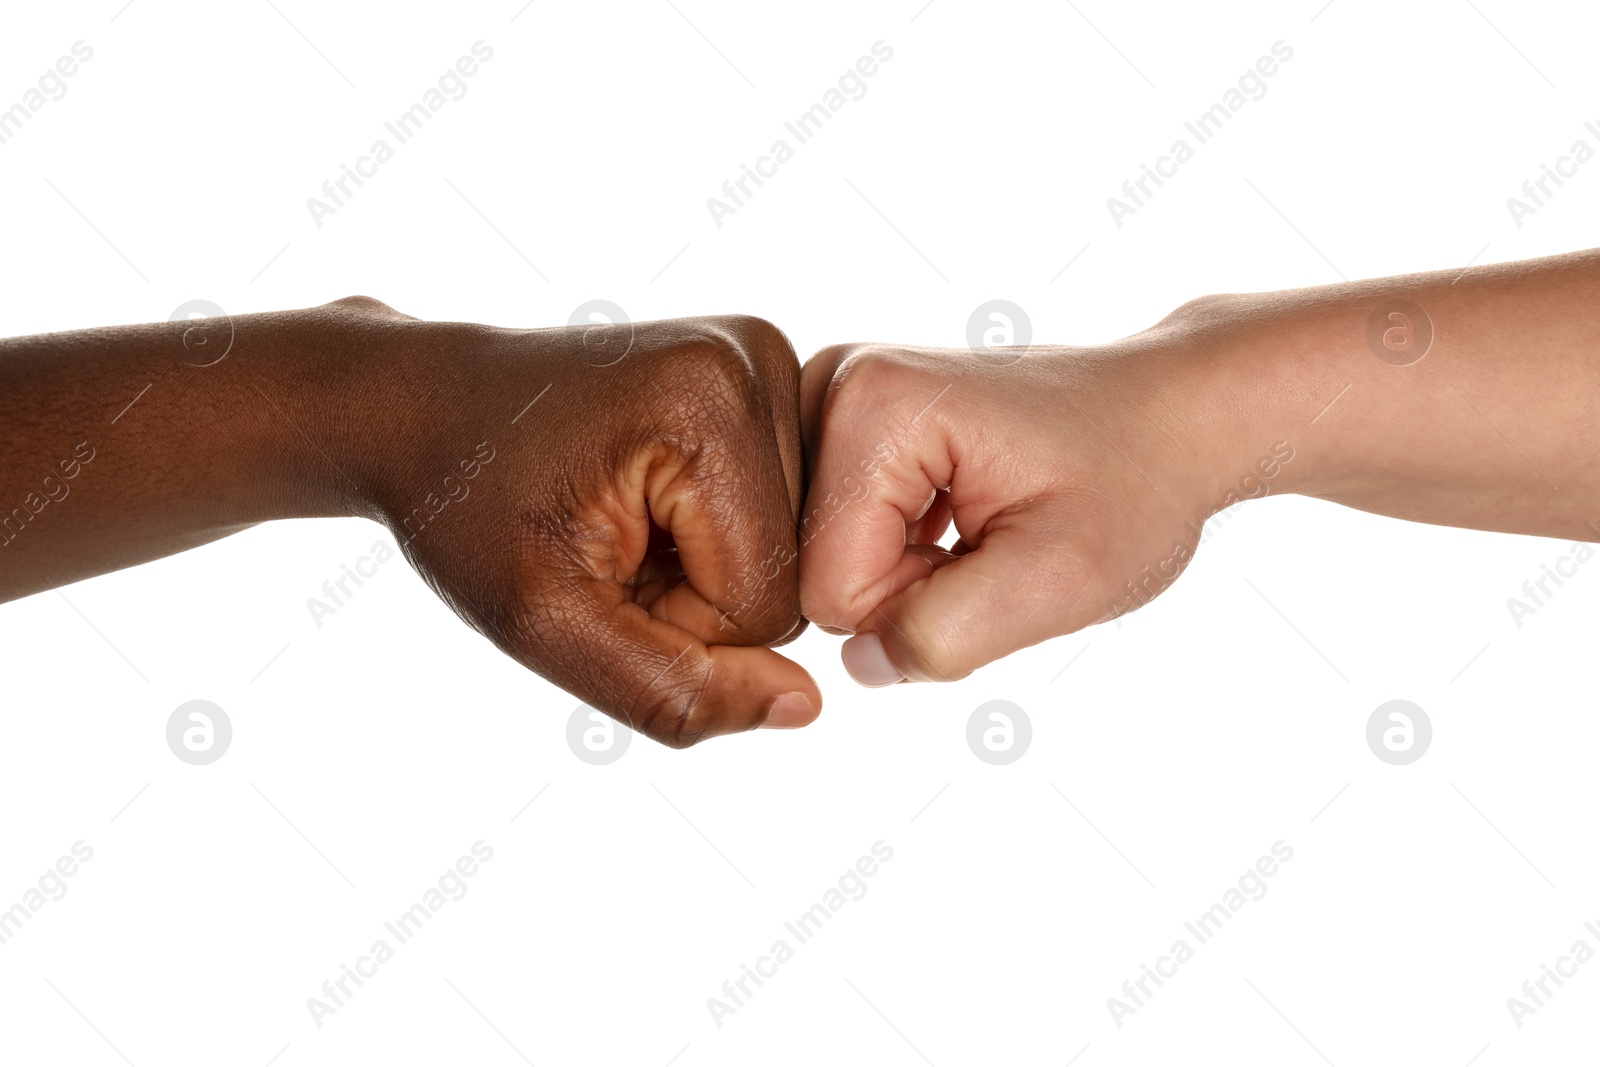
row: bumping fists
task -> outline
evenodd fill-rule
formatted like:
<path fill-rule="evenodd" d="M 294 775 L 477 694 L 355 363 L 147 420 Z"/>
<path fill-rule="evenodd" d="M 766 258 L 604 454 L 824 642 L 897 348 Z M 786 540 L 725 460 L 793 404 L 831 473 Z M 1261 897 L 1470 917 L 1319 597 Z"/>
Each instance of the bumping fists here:
<path fill-rule="evenodd" d="M 864 684 L 957 678 L 1010 651 L 1134 606 L 1113 581 L 1193 540 L 1196 512 L 1162 496 L 1153 486 L 1204 484 L 1165 463 L 1193 446 L 1194 432 L 1148 383 L 1163 379 L 1163 360 L 1061 348 L 1003 355 L 859 345 L 826 349 L 802 368 L 784 334 L 760 318 L 730 316 L 529 330 L 420 320 L 361 296 L 311 308 L 0 340 L 1 491 L 18 504 L 0 535 L 0 601 L 203 545 L 259 522 L 290 517 L 361 516 L 386 524 L 409 562 L 449 607 L 512 658 L 641 733 L 673 747 L 755 727 L 804 727 L 820 714 L 823 698 L 808 672 L 773 649 L 800 634 L 807 616 L 842 634 L 848 670 Z M 936 543 L 952 520 L 961 537 L 953 552 Z M 93 482 L 75 481 L 92 460 Z"/>
<path fill-rule="evenodd" d="M 387 524 L 413 566 L 454 611 L 516 660 L 638 731 L 673 747 L 752 727 L 804 727 L 821 712 L 821 694 L 807 671 L 775 651 L 812 620 L 844 640 L 844 666 L 866 686 L 959 678 L 1015 650 L 1137 609 L 1170 587 L 1192 558 L 1208 517 L 1249 496 L 1296 493 L 1413 521 L 1585 540 L 1599 531 L 1600 449 L 1571 445 L 1600 403 L 1597 251 L 1540 260 L 1264 294 L 1224 294 L 1189 302 L 1148 330 L 1101 346 L 947 350 L 866 343 L 825 348 L 803 367 L 776 326 L 744 315 L 531 330 L 420 321 L 363 296 L 305 309 L 93 329 L 0 340 L 0 500 L 0 603 L 183 551 L 273 519 L 357 515 Z M 1473 397 L 1496 399 L 1494 424 Z"/>
<path fill-rule="evenodd" d="M 445 394 L 501 398 L 496 404 L 440 403 L 414 434 L 417 459 L 379 507 L 413 563 L 451 607 L 517 660 L 638 731 L 673 747 L 761 726 L 798 728 L 817 718 L 823 699 L 808 672 L 772 649 L 798 636 L 808 618 L 844 636 L 843 664 L 865 686 L 957 679 L 1017 649 L 1131 610 L 1165 587 L 1190 556 L 1206 514 L 1204 480 L 1171 465 L 1194 438 L 1156 357 L 1087 349 L 1037 348 L 1003 360 L 967 352 L 859 344 L 826 349 L 801 368 L 783 333 L 762 319 L 723 316 L 581 329 L 510 331 L 456 326 Z M 430 487 L 426 463 L 479 439 L 471 521 L 434 521 L 418 504 Z M 961 538 L 949 552 L 937 543 L 952 522 Z M 1182 500 L 1157 485 L 1187 486 Z M 1150 562 L 1168 570 L 1151 584 Z M 503 408 L 523 408 L 509 426 Z"/>

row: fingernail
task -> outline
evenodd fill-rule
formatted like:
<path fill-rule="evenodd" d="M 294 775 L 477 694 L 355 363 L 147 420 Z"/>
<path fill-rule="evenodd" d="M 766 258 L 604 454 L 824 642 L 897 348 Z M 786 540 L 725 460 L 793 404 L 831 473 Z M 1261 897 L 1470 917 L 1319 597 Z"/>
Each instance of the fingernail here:
<path fill-rule="evenodd" d="M 809 724 L 815 717 L 811 701 L 804 693 L 796 691 L 782 694 L 775 699 L 769 707 L 763 728 L 790 729 L 802 727 Z"/>
<path fill-rule="evenodd" d="M 879 635 L 874 631 L 852 637 L 844 642 L 841 651 L 842 661 L 847 671 L 858 684 L 870 687 L 882 687 L 903 681 L 904 677 L 888 658 Z"/>

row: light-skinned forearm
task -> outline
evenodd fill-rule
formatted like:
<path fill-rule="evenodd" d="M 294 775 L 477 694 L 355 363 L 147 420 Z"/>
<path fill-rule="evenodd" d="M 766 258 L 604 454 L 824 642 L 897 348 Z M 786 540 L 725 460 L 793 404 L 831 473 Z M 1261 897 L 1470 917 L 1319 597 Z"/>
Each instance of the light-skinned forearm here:
<path fill-rule="evenodd" d="M 1139 339 L 1208 410 L 1207 422 L 1218 446 L 1209 463 L 1218 495 L 1277 441 L 1288 441 L 1296 455 L 1270 484 L 1270 491 L 1309 495 L 1386 515 L 1438 524 L 1600 541 L 1600 253 L 1584 252 L 1539 260 L 1274 293 L 1209 297 L 1188 306 Z M 1369 343 L 1369 319 L 1398 300 L 1422 309 L 1383 319 L 1395 349 Z M 1431 346 L 1419 359 L 1416 346 L 1431 327 Z"/>

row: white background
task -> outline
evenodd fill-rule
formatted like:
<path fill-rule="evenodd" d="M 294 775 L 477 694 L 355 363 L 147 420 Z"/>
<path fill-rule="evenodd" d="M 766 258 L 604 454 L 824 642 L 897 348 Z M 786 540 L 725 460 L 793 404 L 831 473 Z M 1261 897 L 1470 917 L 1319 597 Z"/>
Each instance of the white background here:
<path fill-rule="evenodd" d="M 14 903 L 78 839 L 95 855 L 0 953 L 0 1061 L 79 1064 L 594 1063 L 1080 1063 L 1562 1064 L 1594 1044 L 1600 963 L 1589 964 L 1519 1030 L 1505 1002 L 1600 919 L 1593 661 L 1600 565 L 1588 565 L 1519 629 L 1505 601 L 1570 548 L 1560 542 L 1411 525 L 1292 498 L 1267 498 L 1226 520 L 1178 586 L 1136 617 L 1028 649 L 950 686 L 860 690 L 839 669 L 836 639 L 812 631 L 790 649 L 822 683 L 824 716 L 802 733 L 761 732 L 675 753 L 640 738 L 610 767 L 580 763 L 564 741 L 574 699 L 517 667 L 458 622 L 396 558 L 318 629 L 305 602 L 387 532 L 362 521 L 279 522 L 190 553 L 0 607 L 5 676 L 0 909 Z M 803 353 L 846 339 L 963 345 L 968 313 L 994 296 L 1027 308 L 1038 340 L 1096 343 L 1142 329 L 1188 298 L 1529 257 L 1594 246 L 1600 161 L 1517 228 L 1505 202 L 1596 121 L 1595 11 L 1573 4 L 1351 0 L 1209 4 L 810 3 L 374 4 L 98 2 L 8 9 L 0 23 L 0 106 L 8 106 L 80 38 L 95 55 L 0 153 L 0 332 L 9 335 L 159 319 L 196 297 L 238 314 L 370 293 L 417 317 L 558 326 L 581 301 L 605 297 L 638 319 L 739 311 L 772 318 Z M 1281 39 L 1294 56 L 1148 206 L 1116 228 L 1104 203 Z M 304 203 L 481 38 L 495 56 L 344 208 L 315 227 Z M 315 1026 L 305 1003 L 481 838 L 495 857 L 341 1009 Z M 895 852 L 854 900 L 719 1029 L 705 1005 L 879 839 Z M 704 204 L 881 39 L 894 58 L 721 229 Z M 1295 854 L 1228 926 L 1119 1029 L 1106 1005 L 1279 839 Z M 1433 720 L 1433 747 L 1410 767 L 1380 763 L 1364 741 L 1372 709 L 1394 697 L 1416 701 Z M 235 738 L 220 762 L 192 768 L 166 748 L 167 716 L 196 697 L 226 708 Z M 1018 763 L 989 767 L 966 747 L 967 717 L 991 698 L 1025 707 L 1035 736 Z"/>

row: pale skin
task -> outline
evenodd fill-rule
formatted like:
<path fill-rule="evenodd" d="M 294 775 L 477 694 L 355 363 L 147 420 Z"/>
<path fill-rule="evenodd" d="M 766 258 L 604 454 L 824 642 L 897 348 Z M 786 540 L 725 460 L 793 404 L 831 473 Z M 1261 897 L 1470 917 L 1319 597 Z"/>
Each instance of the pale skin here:
<path fill-rule="evenodd" d="M 828 631 L 854 633 L 843 649 L 846 666 L 865 685 L 958 678 L 1012 651 L 1132 611 L 1168 587 L 1192 555 L 1205 519 L 1245 495 L 1298 493 L 1401 519 L 1600 542 L 1600 252 L 1583 252 L 1532 261 L 1261 294 L 1211 296 L 1193 301 L 1143 333 L 1093 348 L 1034 346 L 1008 366 L 966 352 L 871 344 L 826 348 L 803 369 L 803 423 L 814 462 L 802 536 L 801 610 Z M 1394 299 L 1419 306 L 1433 328 L 1431 349 L 1403 367 L 1378 357 L 1368 342 L 1368 318 Z M 866 478 L 859 464 L 885 441 L 896 457 Z M 953 554 L 935 544 L 952 519 L 961 538 Z"/>
<path fill-rule="evenodd" d="M 1521 263 L 1190 302 L 1147 331 L 1107 345 L 986 354 L 877 344 L 831 346 L 800 369 L 780 331 L 758 319 L 736 316 L 637 324 L 624 357 L 580 333 L 418 322 L 368 298 L 234 319 L 228 356 L 210 365 L 220 337 L 166 322 L 0 341 L 0 601 L 185 550 L 273 518 L 356 514 L 385 523 L 427 581 L 462 617 L 515 659 L 658 740 L 677 746 L 758 725 L 801 727 L 817 717 L 822 696 L 805 670 L 773 651 L 810 619 L 847 639 L 844 664 L 865 685 L 958 678 L 1012 651 L 1137 609 L 1172 584 L 1194 553 L 1205 518 L 1243 497 L 1294 492 L 1412 521 L 1600 541 L 1600 253 L 1584 252 Z M 1411 311 L 1380 317 L 1376 349 L 1368 322 L 1397 300 Z M 952 520 L 961 538 L 953 553 L 936 544 Z M 523 408 L 549 386 L 554 404 Z"/>

